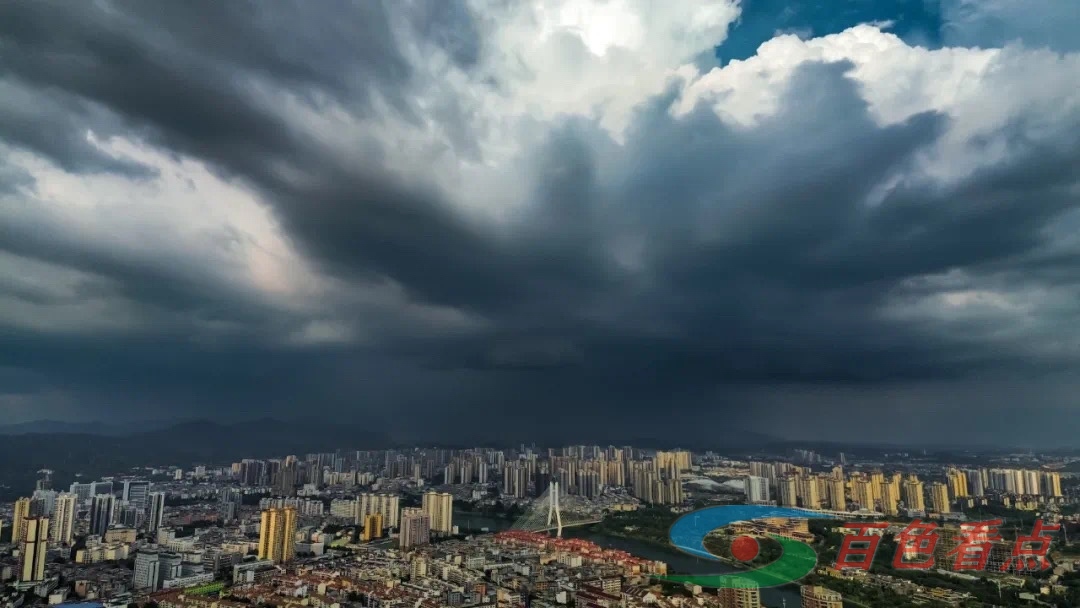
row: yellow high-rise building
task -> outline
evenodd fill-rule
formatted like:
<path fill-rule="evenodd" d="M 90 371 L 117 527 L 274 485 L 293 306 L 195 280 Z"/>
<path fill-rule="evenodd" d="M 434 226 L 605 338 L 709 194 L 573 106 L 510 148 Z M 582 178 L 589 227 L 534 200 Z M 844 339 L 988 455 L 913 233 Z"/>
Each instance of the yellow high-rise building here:
<path fill-rule="evenodd" d="M 400 502 L 400 497 L 396 495 L 382 494 L 370 494 L 366 493 L 357 496 L 355 511 L 356 517 L 355 522 L 361 525 L 365 523 L 366 516 L 375 513 L 381 513 L 384 527 L 395 528 L 399 526 Z"/>
<path fill-rule="evenodd" d="M 837 511 L 846 511 L 847 505 L 846 506 L 845 485 L 844 480 L 834 478 L 829 480 L 828 485 L 828 497 L 829 509 Z"/>
<path fill-rule="evenodd" d="M 933 482 L 930 487 L 931 509 L 934 512 L 943 514 L 950 513 L 950 505 L 948 487 L 946 484 L 939 482 Z"/>
<path fill-rule="evenodd" d="M 898 507 L 895 506 L 900 500 L 902 496 L 902 490 L 903 478 L 900 473 L 894 473 L 887 484 L 892 486 L 891 494 L 894 498 L 894 507 L 893 511 L 894 513 L 898 512 Z"/>
<path fill-rule="evenodd" d="M 430 520 L 430 527 L 431 531 L 439 534 L 447 534 L 452 533 L 453 496 L 448 493 L 440 493 L 432 491 L 424 494 L 423 498 L 422 507 L 423 512 L 429 516 Z"/>
<path fill-rule="evenodd" d="M 952 499 L 970 496 L 968 488 L 968 483 L 967 476 L 964 472 L 954 468 L 949 468 L 946 473 L 948 488 Z"/>
<path fill-rule="evenodd" d="M 297 513 L 295 508 L 291 507 L 284 508 L 272 508 L 262 512 L 261 519 L 258 555 L 259 559 L 268 559 L 278 563 L 290 561 L 295 557 L 295 542 L 297 523 Z"/>
<path fill-rule="evenodd" d="M 803 585 L 800 590 L 802 608 L 843 608 L 842 597 L 840 593 L 833 591 L 821 586 Z"/>
<path fill-rule="evenodd" d="M 1041 476 L 1041 481 L 1043 488 L 1043 493 L 1051 497 L 1062 497 L 1061 480 L 1061 476 L 1059 472 L 1044 472 Z"/>
<path fill-rule="evenodd" d="M 797 484 L 798 498 L 803 508 L 812 509 L 820 509 L 821 505 L 820 495 L 818 489 L 817 478 L 814 476 L 804 476 L 798 477 Z"/>
<path fill-rule="evenodd" d="M 31 498 L 19 498 L 14 504 L 14 508 L 12 526 L 12 544 L 18 544 L 24 539 L 24 523 L 30 516 Z"/>
<path fill-rule="evenodd" d="M 687 451 L 671 451 L 673 452 L 658 451 L 655 456 L 655 462 L 658 470 L 690 471 L 692 467 L 691 453 Z"/>
<path fill-rule="evenodd" d="M 831 478 L 823 474 L 819 475 L 815 475 L 819 500 L 823 505 L 826 504 L 829 491 L 828 486 Z"/>
<path fill-rule="evenodd" d="M 910 510 L 925 511 L 924 492 L 923 483 L 913 476 L 903 483 L 903 497 L 906 508 Z"/>
<path fill-rule="evenodd" d="M 20 544 L 21 558 L 19 582 L 30 582 L 43 581 L 45 577 L 45 567 L 47 552 L 47 542 L 49 527 L 49 519 L 41 517 L 27 517 L 22 522 L 22 539 Z"/>
<path fill-rule="evenodd" d="M 870 480 L 863 478 L 858 478 L 853 481 L 852 499 L 863 509 L 872 510 L 876 507 Z"/>
<path fill-rule="evenodd" d="M 887 516 L 894 516 L 898 514 L 898 504 L 900 500 L 899 484 L 895 481 L 882 485 L 883 496 L 881 500 L 881 513 Z M 893 479 L 898 481 L 899 477 L 897 476 Z"/>
<path fill-rule="evenodd" d="M 870 476 L 871 487 L 874 501 L 878 501 L 882 499 L 884 495 L 883 487 L 885 484 L 885 479 L 883 471 L 872 471 Z"/>
<path fill-rule="evenodd" d="M 785 475 L 778 480 L 780 504 L 781 506 L 794 507 L 798 506 L 798 483 L 795 475 Z"/>
<path fill-rule="evenodd" d="M 370 541 L 382 537 L 383 527 L 383 518 L 381 513 L 373 513 L 365 517 L 363 533 L 363 539 L 366 541 Z"/>

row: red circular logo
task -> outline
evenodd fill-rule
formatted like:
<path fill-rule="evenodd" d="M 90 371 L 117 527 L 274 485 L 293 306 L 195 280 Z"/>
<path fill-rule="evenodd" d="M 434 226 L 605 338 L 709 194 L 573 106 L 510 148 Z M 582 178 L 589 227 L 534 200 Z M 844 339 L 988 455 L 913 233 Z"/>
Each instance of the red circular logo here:
<path fill-rule="evenodd" d="M 739 536 L 732 541 L 730 548 L 731 554 L 735 559 L 746 562 L 750 561 L 757 557 L 759 553 L 759 545 L 757 540 L 750 536 Z"/>

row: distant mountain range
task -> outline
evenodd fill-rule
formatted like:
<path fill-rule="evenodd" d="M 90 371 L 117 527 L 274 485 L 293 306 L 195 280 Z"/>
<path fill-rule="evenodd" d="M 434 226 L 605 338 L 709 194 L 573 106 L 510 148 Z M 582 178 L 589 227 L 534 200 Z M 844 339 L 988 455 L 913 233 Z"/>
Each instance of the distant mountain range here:
<path fill-rule="evenodd" d="M 144 431 L 161 429 L 174 425 L 176 421 L 167 421 L 128 423 L 78 422 L 79 423 L 51 420 L 39 420 L 29 422 L 7 425 L 0 425 L 0 435 L 19 435 L 35 433 L 40 434 L 80 434 L 114 436 L 121 436 Z"/>
<path fill-rule="evenodd" d="M 326 424 L 264 418 L 251 421 L 227 423 L 204 420 L 112 423 L 45 420 L 0 426 L 0 436 L 45 435 L 67 436 L 73 435 L 136 439 L 148 436 L 156 439 L 163 433 L 169 437 L 196 433 L 186 441 L 205 442 L 205 438 L 223 432 L 230 443 L 252 441 L 259 446 L 267 446 L 267 433 L 279 433 L 286 429 L 285 437 L 273 437 L 273 444 L 283 439 L 307 445 L 306 436 L 310 433 L 316 445 L 307 451 L 332 451 L 336 449 L 379 449 L 371 446 L 358 446 L 355 440 L 365 435 L 370 440 L 377 434 L 381 447 L 388 447 L 391 438 L 354 424 L 334 422 Z M 487 447 L 500 448 L 512 447 L 521 443 L 543 445 L 629 445 L 645 448 L 669 449 L 676 446 L 688 449 L 738 449 L 782 442 L 777 437 L 735 429 L 718 429 L 702 437 L 680 437 L 609 434 L 591 435 L 570 427 L 558 437 L 534 436 L 528 432 L 517 438 L 512 432 L 486 433 L 477 434 L 474 429 L 463 434 L 453 433 L 443 436 L 418 436 L 392 441 L 404 447 L 415 445 L 436 445 L 449 448 Z M 345 445 L 337 445 L 327 435 L 328 431 L 334 437 L 344 435 Z M 285 453 L 278 449 L 274 454 L 281 455 Z"/>

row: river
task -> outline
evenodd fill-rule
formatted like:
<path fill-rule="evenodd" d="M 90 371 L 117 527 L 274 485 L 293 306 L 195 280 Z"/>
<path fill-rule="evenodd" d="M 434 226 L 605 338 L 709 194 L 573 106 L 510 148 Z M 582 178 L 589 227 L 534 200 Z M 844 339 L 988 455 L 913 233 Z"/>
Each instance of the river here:
<path fill-rule="evenodd" d="M 618 549 L 646 559 L 665 562 L 670 570 L 682 573 L 701 574 L 734 572 L 736 569 L 725 564 L 698 559 L 676 550 L 647 542 L 597 533 L 587 528 L 569 528 L 564 530 L 564 536 L 585 539 L 603 547 Z M 488 517 L 481 515 L 455 512 L 453 523 L 463 530 L 478 530 L 484 527 L 493 532 L 509 529 L 512 520 Z M 761 590 L 762 605 L 771 608 L 779 608 L 785 605 L 790 608 L 796 608 L 802 604 L 797 587 L 788 586 L 780 588 L 766 588 Z"/>

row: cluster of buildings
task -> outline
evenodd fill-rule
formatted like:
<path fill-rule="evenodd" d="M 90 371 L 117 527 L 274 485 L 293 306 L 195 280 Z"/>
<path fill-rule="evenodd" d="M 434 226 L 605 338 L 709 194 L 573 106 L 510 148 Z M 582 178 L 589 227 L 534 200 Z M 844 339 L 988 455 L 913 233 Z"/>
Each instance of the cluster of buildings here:
<path fill-rule="evenodd" d="M 406 548 L 430 543 L 433 535 L 444 537 L 453 533 L 453 497 L 449 493 L 430 491 L 422 494 L 422 507 L 401 507 L 399 495 L 363 493 L 348 501 L 337 500 L 331 512 L 351 519 L 358 527 L 362 541 L 368 542 L 388 537 L 392 531 L 396 531 L 400 547 Z M 258 557 L 278 564 L 294 559 L 297 554 L 297 523 L 300 517 L 313 514 L 299 509 L 294 499 L 261 500 L 260 505 L 268 505 L 260 514 Z M 349 508 L 345 509 L 341 502 L 349 502 Z"/>
<path fill-rule="evenodd" d="M 44 470 L 34 492 L 0 511 L 0 527 L 7 526 L 11 542 L 0 546 L 0 580 L 16 591 L 0 597 L 0 608 L 34 597 L 52 605 L 97 599 L 113 607 L 151 599 L 162 608 L 241 608 L 253 605 L 328 608 L 471 608 L 552 608 L 570 605 L 588 608 L 758 608 L 760 591 L 751 587 L 673 595 L 652 584 L 652 575 L 666 573 L 666 564 L 582 541 L 517 530 L 462 538 L 454 522 L 454 506 L 526 506 L 555 484 L 569 495 L 560 497 L 597 521 L 607 511 L 644 503 L 687 510 L 683 483 L 703 467 L 686 450 L 656 451 L 625 447 L 576 446 L 543 450 L 522 446 L 518 449 L 352 451 L 245 460 L 221 467 L 147 469 L 144 475 L 73 483 L 64 491 L 53 490 L 51 473 Z M 1062 500 L 1061 475 L 1048 469 L 999 468 L 884 471 L 882 467 L 824 463 L 819 455 L 808 452 L 800 457 L 808 466 L 786 462 L 743 462 L 730 465 L 742 479 L 748 502 L 850 512 L 869 511 L 885 514 L 941 514 L 986 500 L 1019 507 Z M 771 520 L 734 525 L 735 534 L 776 534 L 807 541 L 813 539 L 804 520 Z M 805 608 L 837 608 L 842 600 L 835 591 L 807 586 L 798 597 Z M 943 551 L 951 544 L 944 528 Z"/>
<path fill-rule="evenodd" d="M 230 474 L 244 487 L 270 487 L 276 496 L 295 496 L 299 487 L 327 485 L 348 487 L 370 485 L 380 476 L 446 486 L 483 486 L 496 483 L 504 496 L 522 499 L 541 495 L 554 480 L 570 495 L 596 499 L 607 488 L 625 488 L 635 497 L 645 502 L 659 504 L 679 504 L 683 501 L 681 473 L 691 469 L 691 456 L 689 451 L 645 451 L 631 447 L 573 446 L 541 452 L 522 445 L 519 450 L 476 449 L 455 451 L 435 449 L 406 452 L 356 452 L 347 456 L 335 454 L 314 454 L 301 461 L 294 457 L 266 460 L 246 459 L 231 465 Z"/>
<path fill-rule="evenodd" d="M 716 590 L 718 608 L 762 608 L 761 590 L 752 583 L 740 586 L 736 580 L 732 586 Z M 800 608 L 843 608 L 843 599 L 841 594 L 821 586 L 803 585 L 800 589 Z"/>
<path fill-rule="evenodd" d="M 921 516 L 928 514 L 949 515 L 956 508 L 973 507 L 993 499 L 1008 507 L 1024 508 L 1064 501 L 1060 472 L 1016 469 L 959 469 L 951 467 L 942 470 L 939 479 L 926 483 L 914 472 L 895 472 L 888 474 L 880 470 L 858 471 L 846 474 L 842 465 L 834 466 L 830 472 L 815 472 L 810 468 L 786 462 L 749 462 L 749 474 L 743 480 L 748 502 L 837 511 L 873 511 L 888 516 L 904 515 Z"/>
<path fill-rule="evenodd" d="M 304 564 L 340 563 L 331 549 L 359 552 L 390 564 L 403 555 L 407 566 L 397 594 L 405 590 L 412 574 L 420 577 L 427 594 L 470 568 L 449 569 L 429 559 L 435 547 L 454 546 L 460 557 L 468 544 L 445 540 L 457 533 L 453 516 L 456 503 L 526 505 L 556 483 L 562 487 L 567 502 L 592 511 L 597 520 L 607 508 L 641 502 L 674 506 L 683 503 L 682 475 L 693 465 L 689 451 L 652 451 L 628 447 L 575 446 L 543 450 L 522 446 L 516 450 L 478 449 L 334 452 L 268 459 L 245 459 L 224 467 L 148 468 L 143 475 L 74 482 L 64 490 L 53 489 L 51 472 L 44 470 L 33 494 L 15 501 L 7 516 L 0 507 L 0 525 L 9 528 L 10 543 L 0 546 L 0 581 L 52 603 L 99 599 L 118 604 L 155 594 L 169 594 L 163 606 L 183 595 L 196 604 L 208 598 L 201 594 L 230 579 L 238 587 L 257 586 L 272 577 L 282 577 Z M 569 541 L 543 547 L 539 538 L 489 538 L 495 549 L 485 561 L 513 547 L 523 556 L 555 555 L 557 564 L 541 568 L 551 579 L 550 585 L 573 595 L 574 586 L 561 583 L 564 573 L 572 579 L 601 568 L 637 568 L 638 577 L 654 568 L 630 555 L 601 552 Z M 480 567 L 476 586 L 460 593 L 513 604 L 533 570 L 512 560 L 496 577 L 509 583 L 501 588 L 490 583 L 492 571 Z M 428 567 L 438 568 L 439 576 L 422 575 Z"/>
<path fill-rule="evenodd" d="M 137 528 L 154 534 L 161 527 L 165 506 L 165 493 L 151 492 L 149 481 L 134 479 L 118 481 L 109 480 L 86 483 L 72 483 L 67 492 L 52 489 L 51 471 L 44 470 L 32 495 L 17 499 L 12 506 L 10 540 L 17 563 L 16 587 L 31 588 L 46 582 L 46 558 L 49 551 L 67 551 L 71 559 L 79 564 L 124 559 L 128 557 L 127 545 L 134 541 Z M 76 538 L 81 539 L 80 546 L 76 548 Z"/>
<path fill-rule="evenodd" d="M 666 573 L 668 566 L 578 539 L 559 539 L 536 533 L 506 532 L 407 548 L 368 545 L 349 555 L 333 556 L 260 567 L 257 576 L 236 575 L 233 585 L 208 598 L 201 590 L 162 590 L 146 596 L 163 608 L 244 608 L 253 605 L 287 608 L 313 607 L 322 608 L 415 606 L 421 608 L 466 607 L 514 608 L 552 608 L 571 606 L 578 608 L 761 608 L 760 593 L 756 588 L 726 589 L 712 592 L 693 587 L 684 594 L 668 594 L 652 582 L 652 575 Z M 808 586 L 801 589 L 801 606 L 808 608 L 842 608 L 841 594 L 819 587 Z"/>

